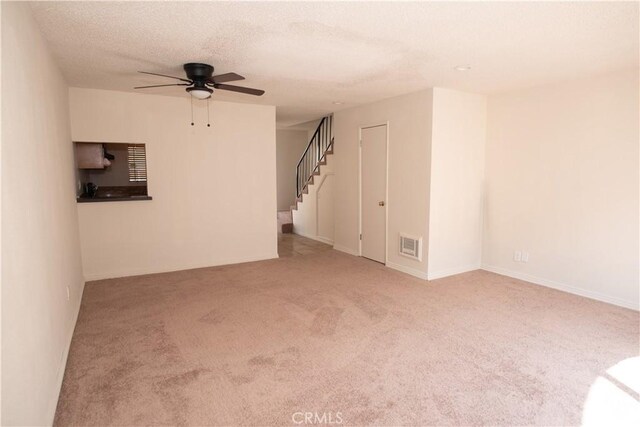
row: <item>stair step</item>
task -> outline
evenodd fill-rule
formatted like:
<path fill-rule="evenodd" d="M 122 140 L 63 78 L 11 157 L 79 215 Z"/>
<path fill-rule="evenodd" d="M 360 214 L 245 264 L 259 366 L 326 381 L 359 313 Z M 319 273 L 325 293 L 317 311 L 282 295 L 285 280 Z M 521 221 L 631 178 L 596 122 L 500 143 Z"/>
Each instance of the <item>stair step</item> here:
<path fill-rule="evenodd" d="M 277 220 L 283 223 L 292 223 L 292 216 L 290 210 L 285 210 L 281 211 L 277 211 Z"/>
<path fill-rule="evenodd" d="M 293 227 L 292 214 L 291 210 L 277 211 L 277 218 L 278 230 L 282 233 L 293 233 Z"/>

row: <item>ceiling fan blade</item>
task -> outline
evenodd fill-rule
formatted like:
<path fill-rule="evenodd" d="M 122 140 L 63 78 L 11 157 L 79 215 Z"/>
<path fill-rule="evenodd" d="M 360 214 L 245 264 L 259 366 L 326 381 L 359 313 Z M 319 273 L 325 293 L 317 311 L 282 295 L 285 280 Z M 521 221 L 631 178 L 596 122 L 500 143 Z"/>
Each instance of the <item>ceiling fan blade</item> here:
<path fill-rule="evenodd" d="M 214 88 L 219 89 L 237 92 L 253 95 L 260 96 L 266 92 L 262 90 L 250 88 L 223 84 L 213 84 Z"/>
<path fill-rule="evenodd" d="M 191 84 L 182 83 L 178 83 L 176 84 L 172 84 L 154 85 L 146 86 L 134 87 L 134 89 L 138 89 L 151 88 L 159 87 L 176 86 L 190 86 Z"/>
<path fill-rule="evenodd" d="M 232 72 L 231 73 L 227 73 L 219 75 L 214 76 L 208 79 L 208 81 L 215 84 L 216 83 L 223 83 L 232 81 L 243 80 L 246 78 L 242 76 Z"/>
<path fill-rule="evenodd" d="M 137 71 L 140 73 L 151 75 L 166 77 L 175 79 L 180 80 L 184 82 L 192 83 L 191 81 L 183 78 L 166 75 L 155 73 L 141 71 Z"/>

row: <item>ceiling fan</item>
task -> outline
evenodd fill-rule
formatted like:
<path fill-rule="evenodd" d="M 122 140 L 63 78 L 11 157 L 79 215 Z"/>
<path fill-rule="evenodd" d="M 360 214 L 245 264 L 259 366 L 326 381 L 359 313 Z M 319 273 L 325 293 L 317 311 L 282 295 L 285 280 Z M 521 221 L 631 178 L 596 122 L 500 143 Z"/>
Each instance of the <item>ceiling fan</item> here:
<path fill-rule="evenodd" d="M 139 71 L 140 73 L 171 78 L 181 81 L 181 83 L 168 84 L 145 86 L 134 87 L 134 89 L 141 89 L 172 86 L 187 86 L 185 90 L 197 99 L 209 99 L 214 89 L 226 90 L 258 96 L 264 95 L 265 91 L 256 89 L 225 84 L 227 82 L 243 80 L 244 77 L 232 72 L 213 76 L 214 67 L 210 65 L 201 63 L 188 63 L 183 66 L 187 78 L 176 77 L 172 76 L 149 72 Z"/>

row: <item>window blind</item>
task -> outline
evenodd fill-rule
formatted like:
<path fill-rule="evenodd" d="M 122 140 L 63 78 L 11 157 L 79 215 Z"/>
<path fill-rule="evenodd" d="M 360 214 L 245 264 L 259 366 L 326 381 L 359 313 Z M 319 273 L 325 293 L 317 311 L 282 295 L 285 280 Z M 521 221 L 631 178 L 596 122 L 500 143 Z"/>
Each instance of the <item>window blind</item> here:
<path fill-rule="evenodd" d="M 130 144 L 128 147 L 128 160 L 129 182 L 147 182 L 146 157 L 145 144 Z"/>

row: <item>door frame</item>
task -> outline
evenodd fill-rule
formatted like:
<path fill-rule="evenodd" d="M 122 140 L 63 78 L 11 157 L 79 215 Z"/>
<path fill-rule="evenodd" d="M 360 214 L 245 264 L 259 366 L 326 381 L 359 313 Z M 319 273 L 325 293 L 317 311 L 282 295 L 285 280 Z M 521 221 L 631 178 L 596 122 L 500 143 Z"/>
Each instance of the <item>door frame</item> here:
<path fill-rule="evenodd" d="M 384 231 L 385 235 L 385 260 L 384 264 L 386 265 L 388 261 L 388 224 L 389 188 L 388 182 L 389 178 L 389 121 L 385 121 L 383 122 L 377 122 L 373 124 L 361 125 L 358 129 L 358 168 L 359 190 L 358 200 L 359 208 L 358 243 L 358 255 L 362 258 L 362 240 L 360 237 L 362 233 L 362 150 L 362 130 L 375 127 L 386 126 L 385 157 L 385 227 Z"/>

